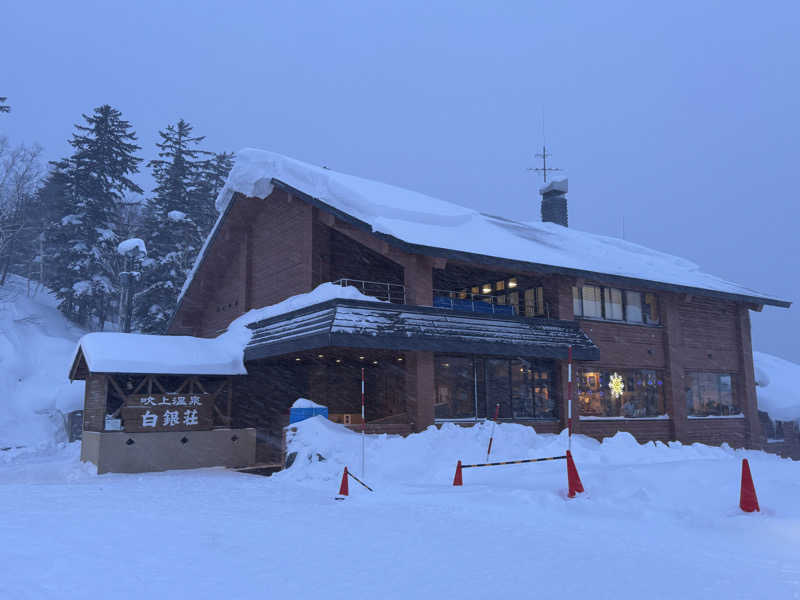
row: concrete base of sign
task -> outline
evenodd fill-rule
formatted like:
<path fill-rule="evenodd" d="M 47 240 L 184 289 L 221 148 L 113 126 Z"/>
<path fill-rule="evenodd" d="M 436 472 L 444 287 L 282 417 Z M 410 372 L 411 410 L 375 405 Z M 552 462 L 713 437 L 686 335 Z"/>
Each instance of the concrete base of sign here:
<path fill-rule="evenodd" d="M 201 431 L 155 432 L 141 433 L 84 431 L 82 436 L 81 461 L 92 462 L 97 466 L 98 474 L 109 472 L 130 473 L 223 466 L 228 467 L 243 467 L 255 464 L 256 430 L 251 428 L 241 429 L 229 429 L 225 428 Z"/>

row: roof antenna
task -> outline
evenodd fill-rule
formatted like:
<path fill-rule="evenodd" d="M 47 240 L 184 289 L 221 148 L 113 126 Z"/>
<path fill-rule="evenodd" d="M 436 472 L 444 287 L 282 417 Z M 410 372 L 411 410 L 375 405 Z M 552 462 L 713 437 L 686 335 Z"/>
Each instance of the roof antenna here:
<path fill-rule="evenodd" d="M 544 183 L 546 184 L 548 180 L 548 172 L 558 171 L 562 171 L 562 169 L 547 166 L 547 158 L 553 156 L 546 149 L 545 123 L 544 116 L 544 108 L 542 108 L 542 132 L 543 144 L 541 153 L 536 153 L 534 157 L 542 159 L 542 167 L 531 168 L 527 169 L 542 174 Z"/>

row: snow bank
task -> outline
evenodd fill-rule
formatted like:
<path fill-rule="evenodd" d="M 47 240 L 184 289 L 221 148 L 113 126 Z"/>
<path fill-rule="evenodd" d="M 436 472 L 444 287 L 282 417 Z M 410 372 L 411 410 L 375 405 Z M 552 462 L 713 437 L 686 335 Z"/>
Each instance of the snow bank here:
<path fill-rule="evenodd" d="M 83 332 L 66 320 L 56 307 L 56 298 L 44 287 L 35 292 L 35 284 L 17 276 L 10 275 L 5 285 L 0 288 L 0 378 L 0 447 L 15 446 L 37 447 L 48 446 L 65 439 L 64 413 L 83 407 L 84 382 L 70 383 L 67 376 L 76 341 Z"/>
<path fill-rule="evenodd" d="M 79 341 L 78 346 L 82 351 L 91 372 L 216 375 L 238 375 L 247 373 L 243 362 L 244 348 L 250 340 L 252 332 L 247 326 L 252 323 L 336 298 L 355 299 L 380 302 L 376 299 L 362 294 L 356 288 L 324 283 L 310 292 L 293 296 L 275 305 L 251 310 L 232 321 L 224 333 L 215 338 L 202 338 L 187 336 L 167 336 L 109 332 L 98 332 L 86 334 Z"/>
<path fill-rule="evenodd" d="M 490 422 L 481 422 L 469 428 L 450 423 L 439 428 L 432 426 L 422 432 L 408 436 L 366 435 L 366 472 L 370 485 L 387 487 L 446 484 L 452 481 L 456 463 L 459 459 L 465 464 L 484 463 L 491 429 Z M 327 485 L 339 478 L 345 464 L 358 475 L 361 463 L 361 435 L 320 416 L 316 416 L 290 426 L 287 435 L 287 454 L 297 453 L 292 466 L 277 476 L 312 484 Z M 629 466 L 703 460 L 741 460 L 741 456 L 762 455 L 753 451 L 735 451 L 726 445 L 715 447 L 698 444 L 685 446 L 678 442 L 639 444 L 630 433 L 620 432 L 602 442 L 586 436 L 573 436 L 572 451 L 578 465 L 624 465 Z M 517 424 L 501 423 L 496 426 L 491 457 L 492 462 L 565 455 L 568 441 L 566 430 L 560 434 L 537 434 L 532 427 Z M 556 474 L 554 491 L 562 485 L 560 477 L 565 468 L 563 461 L 552 462 L 465 470 L 470 481 L 514 486 L 543 474 Z"/>
<path fill-rule="evenodd" d="M 797 386 L 800 379 L 800 365 L 765 353 L 754 351 L 753 356 L 759 409 L 767 412 L 772 420 L 789 421 L 800 420 L 800 391 Z"/>
<path fill-rule="evenodd" d="M 525 223 L 485 214 L 422 194 L 385 184 L 335 172 L 274 153 L 255 149 L 244 149 L 237 153 L 236 162 L 217 200 L 217 208 L 222 216 L 236 191 L 248 197 L 266 198 L 273 190 L 272 180 L 277 179 L 367 223 L 377 232 L 394 236 L 407 242 L 542 264 L 655 281 L 749 296 L 767 297 L 759 292 L 702 272 L 698 266 L 692 262 L 616 238 L 591 234 L 549 223 L 535 222 Z M 183 287 L 182 296 L 193 278 L 194 269 Z M 199 255 L 195 270 L 205 253 L 205 246 Z M 221 216 L 214 229 L 220 226 Z"/>

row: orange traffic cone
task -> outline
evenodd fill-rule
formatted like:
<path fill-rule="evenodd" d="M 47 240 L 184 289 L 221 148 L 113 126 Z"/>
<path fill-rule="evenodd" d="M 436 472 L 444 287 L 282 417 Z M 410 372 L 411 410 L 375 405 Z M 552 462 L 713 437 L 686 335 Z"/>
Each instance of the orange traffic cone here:
<path fill-rule="evenodd" d="M 462 475 L 462 464 L 460 459 L 457 464 L 456 470 L 453 482 L 453 486 L 463 486 Z"/>
<path fill-rule="evenodd" d="M 340 485 L 339 496 L 345 497 L 349 495 L 348 472 L 347 466 L 345 466 L 343 473 L 342 480 Z"/>
<path fill-rule="evenodd" d="M 741 490 L 740 493 L 740 507 L 743 511 L 748 512 L 760 511 L 760 510 L 750 470 L 748 460 L 743 458 L 742 465 Z"/>
<path fill-rule="evenodd" d="M 576 493 L 583 493 L 584 489 L 583 487 L 570 451 L 566 450 L 567 462 L 567 466 L 568 484 L 569 488 L 568 495 L 569 498 L 574 498 Z"/>

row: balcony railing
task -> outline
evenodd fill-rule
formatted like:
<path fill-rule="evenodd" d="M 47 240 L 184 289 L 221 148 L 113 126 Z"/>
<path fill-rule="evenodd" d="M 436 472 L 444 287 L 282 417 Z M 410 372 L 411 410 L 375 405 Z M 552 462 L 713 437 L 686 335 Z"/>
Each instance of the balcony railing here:
<path fill-rule="evenodd" d="M 516 306 L 507 304 L 498 304 L 496 296 L 470 293 L 446 290 L 437 290 L 433 290 L 434 306 L 442 308 L 449 308 L 453 310 L 464 312 L 472 312 L 488 314 L 511 315 L 517 315 L 518 311 Z"/>
<path fill-rule="evenodd" d="M 406 291 L 404 285 L 385 282 L 376 282 L 344 278 L 336 281 L 334 283 L 341 286 L 351 286 L 357 288 L 362 294 L 393 303 L 402 304 L 406 304 Z"/>

